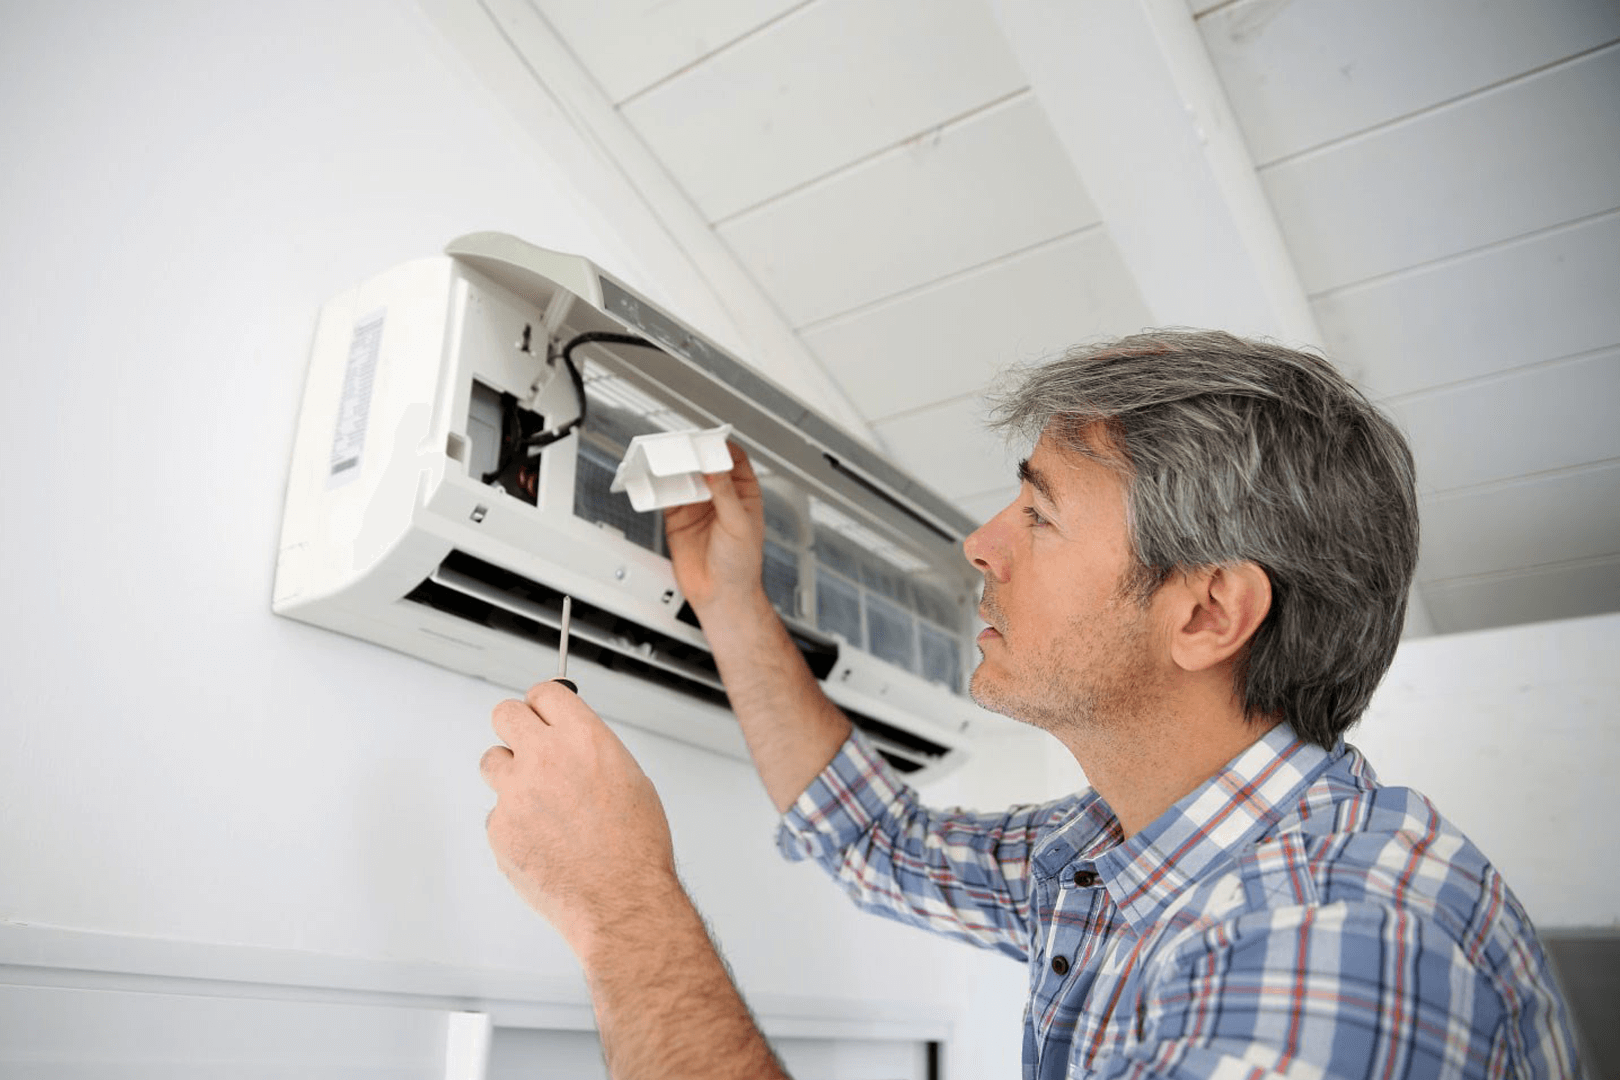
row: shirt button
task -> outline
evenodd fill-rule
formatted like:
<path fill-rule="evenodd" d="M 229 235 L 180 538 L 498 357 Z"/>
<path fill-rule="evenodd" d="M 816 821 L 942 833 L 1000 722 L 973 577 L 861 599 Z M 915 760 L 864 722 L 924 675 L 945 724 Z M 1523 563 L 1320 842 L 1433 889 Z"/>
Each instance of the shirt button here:
<path fill-rule="evenodd" d="M 1066 974 L 1069 969 L 1069 962 L 1065 956 L 1059 955 L 1053 957 L 1051 961 L 1051 968 L 1057 975 L 1062 976 Z"/>
<path fill-rule="evenodd" d="M 1075 872 L 1073 879 L 1075 885 L 1082 888 L 1089 888 L 1097 885 L 1099 881 L 1099 877 L 1094 871 L 1084 870 L 1080 870 Z"/>

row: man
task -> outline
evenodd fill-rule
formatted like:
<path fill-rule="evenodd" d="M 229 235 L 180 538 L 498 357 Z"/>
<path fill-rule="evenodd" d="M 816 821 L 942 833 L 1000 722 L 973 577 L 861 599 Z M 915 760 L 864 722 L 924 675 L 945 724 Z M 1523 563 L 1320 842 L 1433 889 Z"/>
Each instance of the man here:
<path fill-rule="evenodd" d="M 861 906 L 1029 960 L 1025 1077 L 1561 1077 L 1579 1074 L 1566 1015 L 1529 922 L 1493 866 L 1417 792 L 1379 786 L 1368 763 L 1341 738 L 1363 710 L 1397 647 L 1418 546 L 1412 460 L 1400 433 L 1322 359 L 1217 333 L 1158 332 L 1074 352 L 1031 373 L 998 407 L 1003 426 L 1037 437 L 1014 502 L 965 541 L 965 554 L 984 577 L 982 656 L 970 689 L 980 704 L 1048 730 L 1074 754 L 1092 787 L 1057 803 L 983 816 L 929 812 L 865 744 L 807 671 L 760 587 L 763 516 L 757 481 L 740 451 L 730 472 L 709 477 L 713 502 L 671 510 L 666 526 L 677 579 L 701 621 L 767 792 L 781 813 L 783 852 L 820 861 Z M 617 1077 L 780 1077 L 675 875 L 664 817 L 649 782 L 591 709 L 553 682 L 495 710 L 499 746 L 482 763 L 499 797 L 488 831 L 502 869 L 576 949 L 590 984 L 611 1069 Z M 653 871 L 629 894 L 594 854 L 610 846 Z"/>

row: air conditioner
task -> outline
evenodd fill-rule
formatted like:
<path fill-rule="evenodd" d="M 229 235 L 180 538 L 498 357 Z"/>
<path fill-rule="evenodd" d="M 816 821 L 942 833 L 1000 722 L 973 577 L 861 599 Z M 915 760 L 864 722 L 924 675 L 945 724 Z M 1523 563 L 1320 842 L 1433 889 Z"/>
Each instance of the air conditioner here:
<path fill-rule="evenodd" d="M 608 487 L 629 441 L 636 435 L 729 425 L 760 471 L 766 499 L 765 589 L 824 689 L 898 768 L 920 779 L 939 774 L 963 760 L 970 730 L 984 714 L 966 697 L 979 581 L 959 550 L 971 520 L 813 409 L 582 258 L 547 251 L 502 234 L 479 233 L 454 241 L 444 255 L 398 266 L 330 300 L 319 317 L 292 461 L 273 600 L 276 613 L 365 639 L 518 690 L 555 673 L 562 597 L 574 598 L 569 675 L 603 716 L 742 758 L 747 754 L 705 640 L 662 552 L 662 514 L 638 514 Z"/>

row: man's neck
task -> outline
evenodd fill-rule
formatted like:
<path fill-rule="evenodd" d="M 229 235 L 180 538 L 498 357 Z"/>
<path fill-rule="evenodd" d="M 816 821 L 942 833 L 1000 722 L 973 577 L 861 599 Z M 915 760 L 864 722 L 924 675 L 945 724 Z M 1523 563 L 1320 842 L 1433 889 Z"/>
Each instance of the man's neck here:
<path fill-rule="evenodd" d="M 1150 713 L 1145 711 L 1129 719 L 1115 718 L 1108 723 L 1087 725 L 1087 730 L 1063 733 L 1062 740 L 1076 758 L 1089 782 L 1113 811 L 1127 837 L 1135 834 L 1211 777 L 1275 726 L 1276 720 L 1245 721 L 1241 708 L 1233 701 L 1217 706 L 1186 701 L 1177 703 L 1165 702 Z"/>

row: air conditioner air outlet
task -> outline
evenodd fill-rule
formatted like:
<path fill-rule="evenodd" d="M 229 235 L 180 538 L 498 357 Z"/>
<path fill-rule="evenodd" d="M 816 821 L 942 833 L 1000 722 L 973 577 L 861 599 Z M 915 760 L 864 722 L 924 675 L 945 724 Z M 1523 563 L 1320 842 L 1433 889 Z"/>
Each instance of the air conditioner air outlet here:
<path fill-rule="evenodd" d="M 437 569 L 404 598 L 424 605 L 497 631 L 513 634 L 552 649 L 558 648 L 563 592 L 462 551 L 450 551 Z M 704 689 L 696 695 L 723 705 L 727 703 L 714 660 L 708 649 L 675 638 L 575 597 L 569 646 L 574 655 L 620 670 L 655 669 L 661 673 L 655 680 L 665 684 L 672 677 Z M 839 648 L 836 642 L 820 640 L 790 628 L 790 636 L 818 680 L 823 680 L 838 666 Z"/>
<path fill-rule="evenodd" d="M 403 598 L 408 602 L 419 603 L 480 626 L 523 639 L 555 651 L 559 646 L 563 592 L 460 551 L 452 551 L 434 572 Z M 577 598 L 573 605 L 570 639 L 570 654 L 605 668 L 630 673 L 721 706 L 727 702 L 712 656 L 707 650 L 658 632 Z"/>
<path fill-rule="evenodd" d="M 559 645 L 563 593 L 461 551 L 452 551 L 434 572 L 403 598 L 489 629 L 517 636 L 554 651 Z M 603 608 L 575 599 L 569 640 L 571 654 L 607 669 L 621 671 L 725 708 L 729 705 L 711 653 L 622 618 Z M 917 771 L 931 760 L 942 760 L 952 748 L 847 707 L 845 715 L 877 744 L 883 756 L 904 773 Z M 836 645 L 825 647 L 796 635 L 796 642 L 824 679 L 837 665 Z"/>

